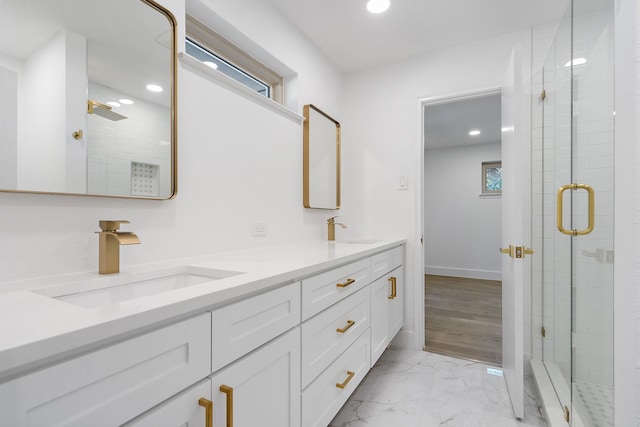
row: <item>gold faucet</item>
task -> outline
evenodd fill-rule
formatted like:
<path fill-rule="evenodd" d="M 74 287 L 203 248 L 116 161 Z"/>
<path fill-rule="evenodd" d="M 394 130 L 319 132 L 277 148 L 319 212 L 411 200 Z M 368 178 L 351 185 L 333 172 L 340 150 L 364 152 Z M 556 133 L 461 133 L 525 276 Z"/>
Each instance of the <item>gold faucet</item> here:
<path fill-rule="evenodd" d="M 337 216 L 330 218 L 327 220 L 328 228 L 328 240 L 330 241 L 334 241 L 335 239 L 335 225 L 338 225 L 343 228 L 347 228 L 348 227 L 344 224 L 335 222 L 335 218 L 337 218 Z"/>
<path fill-rule="evenodd" d="M 128 224 L 130 221 L 122 220 L 100 220 L 99 225 L 102 231 L 95 233 L 99 234 L 99 274 L 110 274 L 119 272 L 119 249 L 120 245 L 140 244 L 139 238 L 132 232 L 128 232 L 118 231 L 121 223 Z"/>

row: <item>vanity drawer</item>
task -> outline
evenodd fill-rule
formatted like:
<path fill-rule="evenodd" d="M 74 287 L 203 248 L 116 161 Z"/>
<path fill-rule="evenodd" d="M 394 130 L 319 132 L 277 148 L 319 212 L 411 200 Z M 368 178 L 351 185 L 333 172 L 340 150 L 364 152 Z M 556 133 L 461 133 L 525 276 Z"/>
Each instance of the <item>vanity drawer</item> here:
<path fill-rule="evenodd" d="M 368 333 L 364 333 L 343 353 L 302 392 L 302 425 L 306 427 L 326 427 L 350 396 L 369 370 L 370 341 Z M 343 388 L 338 387 L 340 384 Z"/>
<path fill-rule="evenodd" d="M 302 326 L 302 388 L 306 387 L 309 383 L 329 365 L 370 326 L 370 293 L 367 289 L 363 289 L 348 297 L 307 321 Z"/>
<path fill-rule="evenodd" d="M 197 427 L 206 426 L 206 411 L 205 406 L 200 405 L 200 400 L 205 399 L 211 401 L 212 390 L 210 379 L 206 379 L 164 402 L 124 425 L 123 427 L 155 427 L 159 426 L 174 427 Z"/>
<path fill-rule="evenodd" d="M 403 246 L 400 246 L 375 255 L 370 258 L 371 262 L 371 281 L 375 280 L 392 270 L 403 264 L 404 253 Z"/>
<path fill-rule="evenodd" d="M 172 396 L 179 390 L 184 389 L 205 377 L 210 372 L 210 313 L 199 316 L 40 370 L 0 385 L 0 400 L 2 408 L 0 415 L 0 425 L 5 426 L 108 426 L 121 425 Z"/>
<path fill-rule="evenodd" d="M 331 305 L 352 294 L 365 286 L 369 283 L 370 271 L 370 261 L 369 258 L 354 262 L 303 280 L 302 283 L 302 311 L 303 321 L 318 313 Z"/>
<path fill-rule="evenodd" d="M 212 373 L 299 324 L 300 320 L 300 283 L 296 282 L 254 297 L 212 311 Z"/>

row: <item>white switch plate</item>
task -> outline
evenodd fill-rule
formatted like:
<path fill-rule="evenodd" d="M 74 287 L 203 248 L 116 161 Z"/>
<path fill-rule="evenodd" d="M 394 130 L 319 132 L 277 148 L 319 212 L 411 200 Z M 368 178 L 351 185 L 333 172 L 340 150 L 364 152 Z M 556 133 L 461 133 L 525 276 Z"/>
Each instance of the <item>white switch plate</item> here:
<path fill-rule="evenodd" d="M 255 237 L 259 237 L 266 236 L 267 234 L 267 224 L 263 222 L 257 222 L 252 224 L 252 235 Z"/>
<path fill-rule="evenodd" d="M 408 176 L 406 175 L 402 175 L 398 177 L 398 189 L 401 190 L 407 190 L 408 188 Z"/>

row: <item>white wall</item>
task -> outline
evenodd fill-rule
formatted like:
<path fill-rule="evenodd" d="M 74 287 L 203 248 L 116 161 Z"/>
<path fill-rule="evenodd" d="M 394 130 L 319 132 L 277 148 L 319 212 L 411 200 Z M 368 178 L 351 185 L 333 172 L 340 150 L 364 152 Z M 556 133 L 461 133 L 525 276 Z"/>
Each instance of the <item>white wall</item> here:
<path fill-rule="evenodd" d="M 473 146 L 464 146 L 430 150 L 426 150 L 424 167 L 425 173 L 424 185 L 425 191 L 424 230 L 425 274 L 432 274 L 493 280 L 501 280 L 501 255 L 497 249 L 501 244 L 501 196 L 480 197 L 482 187 L 481 172 L 482 162 L 501 160 L 501 143 L 492 143 Z"/>
<path fill-rule="evenodd" d="M 127 219 L 132 222 L 126 228 L 137 232 L 142 244 L 121 249 L 121 267 L 124 271 L 130 265 L 251 247 L 265 246 L 327 237 L 325 219 L 337 212 L 311 210 L 302 208 L 302 128 L 300 123 L 245 98 L 193 72 L 188 67 L 179 66 L 179 117 L 178 194 L 176 199 L 164 201 L 114 199 L 89 197 L 0 193 L 2 247 L 0 251 L 0 282 L 84 271 L 97 271 L 98 243 L 95 233 L 100 219 Z M 274 42 L 283 44 L 273 54 L 297 73 L 297 94 L 300 103 L 314 102 L 341 122 L 341 74 L 281 18 L 258 3 L 254 9 L 232 11 L 224 18 L 231 23 L 256 22 L 268 16 L 272 25 L 259 25 L 251 35 L 270 49 Z M 251 224 L 258 221 L 267 223 L 268 236 L 259 238 L 251 237 Z M 180 22 L 184 22 L 182 9 L 184 1 L 166 1 Z M 342 220 L 352 226 L 345 210 L 341 210 Z"/>
<path fill-rule="evenodd" d="M 0 92 L 4 100 L 0 104 L 0 151 L 3 155 L 0 155 L 0 188 L 11 189 L 15 189 L 17 184 L 17 130 L 18 116 L 17 112 L 18 90 L 18 73 L 10 68 L 5 68 L 0 61 Z"/>
<path fill-rule="evenodd" d="M 423 255 L 420 240 L 422 229 L 421 207 L 423 198 L 421 191 L 423 153 L 421 141 L 421 100 L 460 94 L 501 87 L 514 43 L 521 42 L 525 48 L 524 55 L 530 55 L 530 31 L 521 31 L 433 52 L 417 58 L 348 75 L 345 86 L 343 139 L 345 152 L 344 173 L 344 205 L 354 211 L 356 234 L 407 237 L 407 289 L 405 301 L 405 322 L 399 341 L 414 348 L 422 348 L 424 341 L 421 290 L 423 282 Z M 398 177 L 408 175 L 408 191 L 398 190 Z"/>

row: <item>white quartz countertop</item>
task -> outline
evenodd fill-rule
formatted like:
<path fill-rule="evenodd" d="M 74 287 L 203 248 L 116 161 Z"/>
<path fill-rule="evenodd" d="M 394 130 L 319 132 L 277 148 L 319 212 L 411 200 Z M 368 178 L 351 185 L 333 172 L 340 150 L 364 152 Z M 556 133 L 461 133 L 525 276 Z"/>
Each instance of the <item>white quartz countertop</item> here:
<path fill-rule="evenodd" d="M 404 239 L 392 240 L 368 241 L 364 243 L 315 241 L 224 253 L 194 258 L 175 260 L 158 263 L 123 267 L 121 273 L 105 276 L 94 273 L 82 273 L 0 284 L 0 360 L 0 381 L 10 378 L 49 363 L 120 340 L 243 298 L 249 297 L 361 258 L 404 244 Z M 54 298 L 60 296 L 182 273 L 214 273 L 219 271 L 241 273 L 232 276 L 143 297 L 87 308 Z"/>

